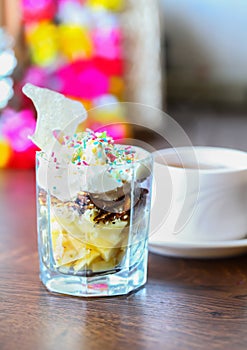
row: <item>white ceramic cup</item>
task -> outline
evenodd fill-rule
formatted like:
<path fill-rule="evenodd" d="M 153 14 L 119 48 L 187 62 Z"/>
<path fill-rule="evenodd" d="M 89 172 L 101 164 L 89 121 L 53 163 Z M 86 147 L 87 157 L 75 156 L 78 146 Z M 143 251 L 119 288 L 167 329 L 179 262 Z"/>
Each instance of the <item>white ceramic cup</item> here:
<path fill-rule="evenodd" d="M 187 241 L 191 242 L 232 240 L 245 238 L 247 231 L 247 153 L 241 151 L 223 148 L 205 147 L 183 147 L 171 149 L 164 149 L 154 153 L 154 178 L 153 197 L 151 213 L 151 241 L 155 242 L 174 241 Z"/>

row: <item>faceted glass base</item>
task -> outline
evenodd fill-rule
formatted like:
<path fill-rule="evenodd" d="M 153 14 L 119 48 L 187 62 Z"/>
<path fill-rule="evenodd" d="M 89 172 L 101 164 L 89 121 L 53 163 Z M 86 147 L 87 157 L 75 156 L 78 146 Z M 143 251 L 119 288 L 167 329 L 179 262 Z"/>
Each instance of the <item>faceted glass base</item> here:
<path fill-rule="evenodd" d="M 63 274 L 47 269 L 44 264 L 41 263 L 40 272 L 41 270 L 40 276 L 41 280 L 48 290 L 52 292 L 82 297 L 91 297 L 114 296 L 127 294 L 141 287 L 146 283 L 147 275 L 147 249 L 142 260 L 137 265 L 131 269 L 125 268 L 118 272 L 110 274 L 90 277 L 83 277 L 67 274 Z"/>

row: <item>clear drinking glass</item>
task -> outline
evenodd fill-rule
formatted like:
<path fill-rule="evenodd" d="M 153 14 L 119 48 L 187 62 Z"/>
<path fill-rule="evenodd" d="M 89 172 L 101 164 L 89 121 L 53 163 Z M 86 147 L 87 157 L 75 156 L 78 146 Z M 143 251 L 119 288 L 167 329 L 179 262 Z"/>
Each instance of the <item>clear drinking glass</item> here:
<path fill-rule="evenodd" d="M 44 152 L 38 152 L 36 156 L 37 203 L 38 235 L 38 243 L 40 263 L 40 278 L 49 291 L 78 296 L 109 296 L 126 294 L 145 284 L 147 277 L 147 268 L 149 221 L 150 214 L 153 162 L 152 155 L 148 152 L 136 147 L 142 153 L 142 157 L 138 161 L 128 164 L 112 166 L 93 166 L 73 168 L 59 168 L 54 161 L 46 159 Z M 95 175 L 100 180 L 102 190 L 110 174 L 114 174 L 115 179 L 120 174 L 126 174 L 126 180 L 114 191 L 103 191 L 93 193 Z"/>

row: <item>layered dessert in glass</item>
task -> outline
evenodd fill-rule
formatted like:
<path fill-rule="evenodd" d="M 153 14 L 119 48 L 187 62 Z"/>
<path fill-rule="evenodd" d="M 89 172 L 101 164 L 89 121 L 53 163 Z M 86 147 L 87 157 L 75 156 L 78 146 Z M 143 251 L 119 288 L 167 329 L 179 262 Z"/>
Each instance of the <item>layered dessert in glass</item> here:
<path fill-rule="evenodd" d="M 50 291 L 79 296 L 101 296 L 125 294 L 141 286 L 146 282 L 147 272 L 147 245 L 151 199 L 152 171 L 152 157 L 150 153 L 138 147 L 115 144 L 114 140 L 105 132 L 95 132 L 88 129 L 84 132 L 78 133 L 68 133 L 69 127 L 62 130 L 52 127 L 52 134 L 53 140 L 52 149 L 46 145 L 37 154 L 36 171 L 37 193 L 38 241 L 39 248 L 41 279 L 45 285 Z"/>

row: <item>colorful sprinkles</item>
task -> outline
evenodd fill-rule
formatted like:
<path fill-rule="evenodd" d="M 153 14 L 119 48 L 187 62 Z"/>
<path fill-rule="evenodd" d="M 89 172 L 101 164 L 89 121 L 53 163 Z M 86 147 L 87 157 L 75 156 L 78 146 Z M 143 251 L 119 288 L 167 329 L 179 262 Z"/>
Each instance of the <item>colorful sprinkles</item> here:
<path fill-rule="evenodd" d="M 103 165 L 107 164 L 111 166 L 129 164 L 135 161 L 136 157 L 136 153 L 133 147 L 129 146 L 123 146 L 114 144 L 114 141 L 112 137 L 108 136 L 106 131 L 100 132 L 95 132 L 89 129 L 86 129 L 86 132 L 75 134 L 71 139 L 63 135 L 63 140 L 61 140 L 61 134 L 59 134 L 59 141 L 61 145 L 65 145 L 69 150 L 72 150 L 72 155 L 71 159 L 73 164 L 80 166 L 99 165 Z"/>

